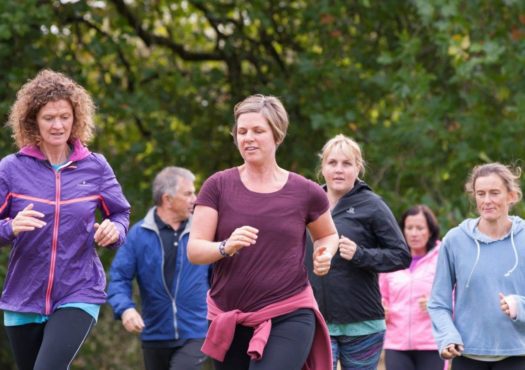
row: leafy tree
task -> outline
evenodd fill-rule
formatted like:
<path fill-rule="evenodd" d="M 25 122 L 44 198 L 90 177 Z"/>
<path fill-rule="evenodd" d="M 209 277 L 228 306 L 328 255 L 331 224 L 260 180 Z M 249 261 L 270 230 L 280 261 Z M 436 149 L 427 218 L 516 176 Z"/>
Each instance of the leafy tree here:
<path fill-rule="evenodd" d="M 252 93 L 272 94 L 281 97 L 292 119 L 288 137 L 277 152 L 281 166 L 316 179 L 317 153 L 328 138 L 341 132 L 361 142 L 368 163 L 366 179 L 385 199 L 397 215 L 414 203 L 424 202 L 437 212 L 444 231 L 475 211 L 463 193 L 463 183 L 473 165 L 490 161 L 521 164 L 525 149 L 519 140 L 525 136 L 525 14 L 523 2 L 516 0 L 425 0 L 279 1 L 191 0 L 187 1 L 139 0 L 29 0 L 22 2 L 0 1 L 0 115 L 6 119 L 18 87 L 46 66 L 69 74 L 91 91 L 98 104 L 98 133 L 90 147 L 107 155 L 133 206 L 132 221 L 140 219 L 151 202 L 150 183 L 155 173 L 166 165 L 177 164 L 194 170 L 200 183 L 213 172 L 241 162 L 230 136 L 233 104 Z M 118 345 L 132 339 L 120 329 L 109 311 L 104 310 L 99 323 L 78 360 L 77 368 L 120 369 L 136 366 L 138 349 L 128 352 Z M 6 128 L 0 132 L 0 156 L 16 150 Z M 117 364 L 100 355 L 111 345 L 125 357 Z M 100 251 L 107 266 L 113 255 L 110 251 Z M 521 203 L 515 212 L 524 212 Z"/>

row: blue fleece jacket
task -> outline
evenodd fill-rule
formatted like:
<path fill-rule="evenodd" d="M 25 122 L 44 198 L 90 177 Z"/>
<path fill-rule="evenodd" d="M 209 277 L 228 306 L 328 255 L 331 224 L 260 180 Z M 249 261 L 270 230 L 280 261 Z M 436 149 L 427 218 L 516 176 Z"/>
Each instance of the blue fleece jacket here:
<path fill-rule="evenodd" d="M 440 353 L 448 344 L 463 344 L 465 355 L 489 355 L 508 356 L 525 355 L 525 231 L 525 221 L 518 217 L 511 216 L 512 226 L 511 231 L 500 239 L 495 240 L 479 232 L 477 226 L 480 219 L 468 219 L 448 232 L 442 243 L 428 310 L 432 321 L 433 331 Z M 506 295 L 515 295 L 518 302 L 518 317 L 513 321 L 501 311 L 498 293 Z"/>

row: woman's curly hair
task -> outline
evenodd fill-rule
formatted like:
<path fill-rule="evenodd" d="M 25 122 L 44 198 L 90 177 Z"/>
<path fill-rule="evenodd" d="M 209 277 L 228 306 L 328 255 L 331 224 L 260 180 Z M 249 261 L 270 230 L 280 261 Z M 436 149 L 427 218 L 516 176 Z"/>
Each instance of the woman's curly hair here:
<path fill-rule="evenodd" d="M 20 148 L 29 145 L 38 145 L 41 139 L 37 122 L 37 115 L 42 107 L 48 103 L 60 100 L 66 100 L 72 105 L 74 120 L 69 142 L 77 138 L 85 145 L 93 136 L 95 126 L 93 121 L 95 106 L 90 94 L 81 86 L 65 75 L 45 68 L 37 74 L 33 79 L 24 84 L 17 94 L 17 98 L 10 111 L 8 123 L 12 130 L 16 145 Z"/>

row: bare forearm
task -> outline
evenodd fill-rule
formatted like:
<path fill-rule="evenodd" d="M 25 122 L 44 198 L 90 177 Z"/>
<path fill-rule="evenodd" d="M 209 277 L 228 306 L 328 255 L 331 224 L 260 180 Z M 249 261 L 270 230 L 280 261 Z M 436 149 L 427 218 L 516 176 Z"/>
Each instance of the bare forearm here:
<path fill-rule="evenodd" d="M 327 248 L 327 252 L 328 252 L 333 256 L 335 255 L 338 249 L 339 238 L 337 233 L 333 233 L 323 237 L 316 240 L 314 240 L 314 250 L 315 250 L 319 247 L 323 246 Z"/>
<path fill-rule="evenodd" d="M 194 264 L 210 264 L 215 262 L 223 258 L 219 250 L 220 242 L 215 242 L 199 239 L 192 239 L 191 236 L 188 244 L 187 253 L 189 261 Z"/>

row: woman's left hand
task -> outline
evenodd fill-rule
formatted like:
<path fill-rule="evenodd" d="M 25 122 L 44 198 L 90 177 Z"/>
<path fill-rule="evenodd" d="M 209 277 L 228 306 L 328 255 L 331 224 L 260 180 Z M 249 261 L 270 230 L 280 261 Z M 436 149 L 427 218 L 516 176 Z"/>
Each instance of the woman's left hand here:
<path fill-rule="evenodd" d="M 341 236 L 339 240 L 339 253 L 341 257 L 349 261 L 352 260 L 356 252 L 357 246 L 355 242 L 346 237 L 342 235 Z"/>
<path fill-rule="evenodd" d="M 313 257 L 313 263 L 314 269 L 313 271 L 316 275 L 321 276 L 325 275 L 329 272 L 331 264 L 332 255 L 328 251 L 326 247 L 321 246 L 317 248 L 314 252 Z"/>
<path fill-rule="evenodd" d="M 427 311 L 428 299 L 429 298 L 425 295 L 423 295 L 419 297 L 417 301 L 420 308 L 423 312 Z"/>
<path fill-rule="evenodd" d="M 102 247 L 106 247 L 117 242 L 119 238 L 119 234 L 117 229 L 114 223 L 110 219 L 105 219 L 101 224 L 95 223 L 94 227 L 96 231 L 94 235 L 94 240 L 98 245 Z"/>
<path fill-rule="evenodd" d="M 499 295 L 500 303 L 500 307 L 503 313 L 507 315 L 510 318 L 514 320 L 517 316 L 517 304 L 515 299 L 512 295 L 506 296 L 500 292 Z"/>

